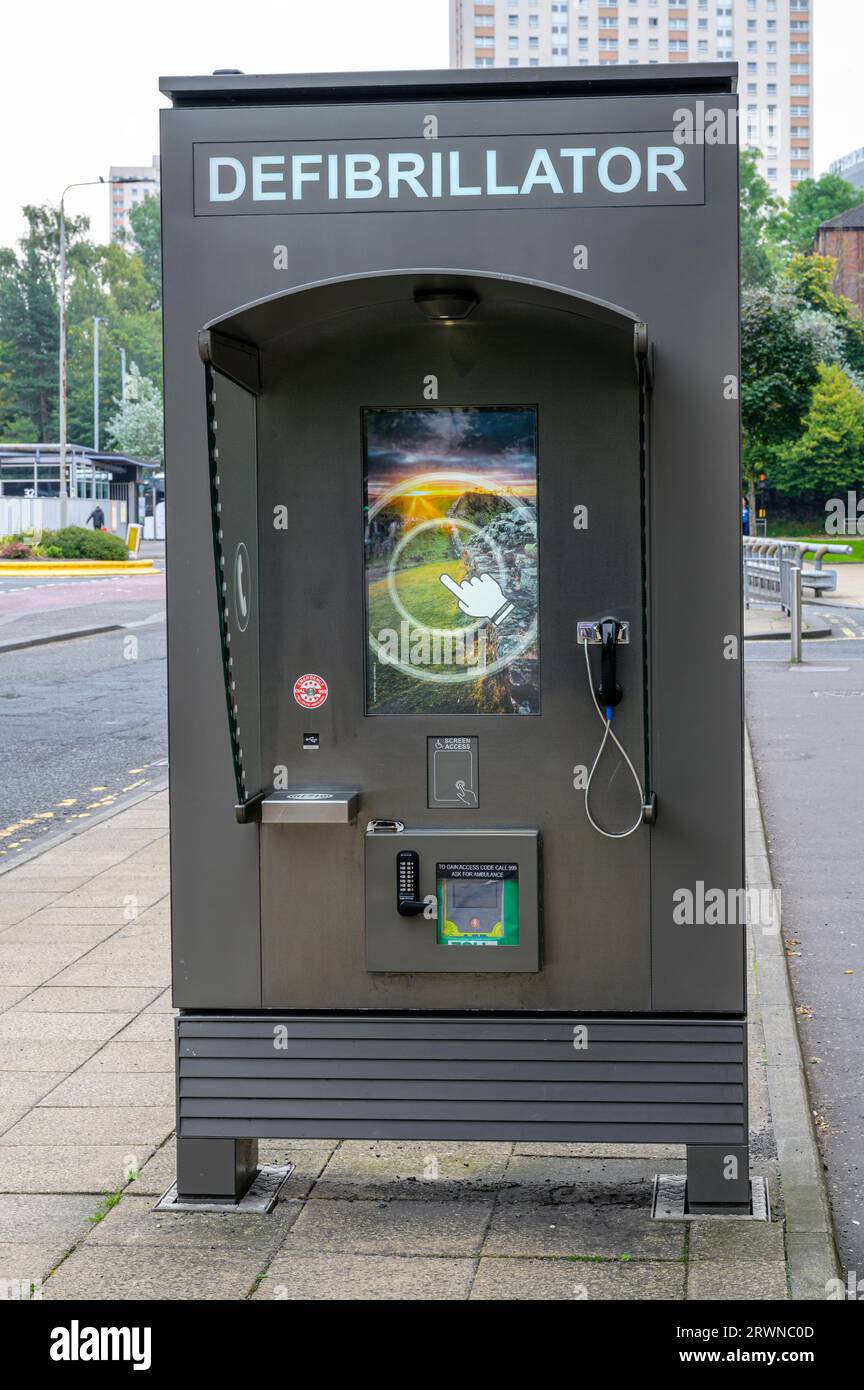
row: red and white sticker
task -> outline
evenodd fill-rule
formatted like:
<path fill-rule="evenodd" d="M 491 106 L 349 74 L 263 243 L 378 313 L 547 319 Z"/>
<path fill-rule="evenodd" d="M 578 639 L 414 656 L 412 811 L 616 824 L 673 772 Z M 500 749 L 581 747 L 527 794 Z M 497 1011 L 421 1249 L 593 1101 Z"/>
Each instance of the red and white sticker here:
<path fill-rule="evenodd" d="M 312 710 L 319 708 L 326 702 L 329 692 L 326 681 L 318 674 L 304 674 L 296 680 L 293 689 L 294 699 L 303 709 Z"/>

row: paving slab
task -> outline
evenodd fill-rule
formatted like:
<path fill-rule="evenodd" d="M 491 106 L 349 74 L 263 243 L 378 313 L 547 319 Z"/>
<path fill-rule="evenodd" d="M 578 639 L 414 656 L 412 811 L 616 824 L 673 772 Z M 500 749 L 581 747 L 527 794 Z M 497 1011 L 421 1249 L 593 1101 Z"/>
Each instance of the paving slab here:
<path fill-rule="evenodd" d="M 634 1300 L 675 1301 L 683 1299 L 686 1270 L 683 1264 L 644 1261 L 613 1264 L 571 1259 L 499 1258 L 484 1256 L 480 1261 L 470 1297 L 472 1301 L 630 1301 Z"/>
<path fill-rule="evenodd" d="M 10 892 L 8 888 L 4 891 L 0 889 L 0 926 L 12 925 L 30 916 L 35 912 L 51 903 L 57 895 L 51 892 L 28 891 Z"/>
<path fill-rule="evenodd" d="M 6 1072 L 0 1072 L 0 1105 L 27 1111 L 65 1079 L 66 1072 Z"/>
<path fill-rule="evenodd" d="M 173 1128 L 175 1117 L 174 1107 L 169 1105 L 123 1106 L 93 1106 L 66 1107 L 38 1106 L 0 1139 L 0 1146 L 79 1145 L 90 1147 L 93 1143 L 136 1145 L 152 1148 L 162 1141 Z"/>
<path fill-rule="evenodd" d="M 19 995 L 22 1012 L 108 1012 L 124 1014 L 128 1023 L 141 1010 L 146 1008 L 163 993 L 161 986 L 58 986 L 53 984 L 29 991 L 23 990 Z"/>
<path fill-rule="evenodd" d="M 701 1261 L 739 1263 L 743 1261 L 768 1262 L 784 1262 L 784 1229 L 778 1222 L 716 1221 L 692 1222 L 690 1235 L 689 1258 L 691 1264 Z"/>
<path fill-rule="evenodd" d="M 62 922 L 39 920 L 29 917 L 21 922 L 0 932 L 0 940 L 3 944 L 16 943 L 35 946 L 64 945 L 74 945 L 86 950 L 106 940 L 117 931 L 116 924 L 91 924 L 80 922 Z"/>
<path fill-rule="evenodd" d="M 0 1243 L 0 1299 L 28 1299 L 34 1295 L 41 1298 L 44 1281 L 66 1251 L 58 1251 L 50 1245 Z"/>
<path fill-rule="evenodd" d="M 26 1040 L 0 1039 L 0 1072 L 26 1072 L 62 1071 L 66 1075 L 80 1065 L 100 1047 L 98 1040 L 71 1042 L 32 1039 Z"/>
<path fill-rule="evenodd" d="M 29 986 L 23 985 L 13 987 L 5 985 L 0 988 L 0 1013 L 11 1007 L 22 999 L 26 998 L 31 991 Z"/>
<path fill-rule="evenodd" d="M 351 1196 L 397 1197 L 439 1200 L 444 1196 L 470 1195 L 472 1191 L 484 1192 L 503 1181 L 512 1146 L 507 1143 L 483 1143 L 372 1141 L 343 1141 L 332 1157 L 315 1189 L 315 1198 Z"/>
<path fill-rule="evenodd" d="M 334 1146 L 332 1142 L 324 1141 L 317 1147 L 308 1140 L 301 1149 L 293 1145 L 284 1148 L 279 1144 L 259 1144 L 259 1160 L 261 1164 L 294 1164 L 294 1170 L 280 1190 L 280 1200 L 301 1199 L 309 1196 L 314 1187 L 316 1197 L 330 1195 L 320 1191 L 316 1185 L 332 1154 Z"/>
<path fill-rule="evenodd" d="M 154 1039 L 143 1041 L 128 1040 L 128 1030 L 123 1030 L 88 1060 L 81 1069 L 81 1074 L 102 1073 L 129 1075 L 136 1073 L 167 1073 L 171 1076 L 173 1096 L 174 1050 L 173 1040 Z"/>
<path fill-rule="evenodd" d="M 468 1296 L 474 1274 L 474 1260 L 464 1259 L 338 1254 L 340 1255 L 279 1256 L 269 1268 L 266 1276 L 253 1295 L 253 1300 L 314 1301 L 464 1301 Z"/>
<path fill-rule="evenodd" d="M 260 1275 L 263 1258 L 261 1254 L 208 1249 L 203 1251 L 191 1249 L 94 1246 L 88 1241 L 71 1255 L 43 1285 L 44 1301 L 228 1300 L 246 1298 Z"/>
<path fill-rule="evenodd" d="M 784 1301 L 789 1298 L 785 1261 L 734 1260 L 714 1261 L 707 1260 L 688 1266 L 687 1300 L 742 1301 L 755 1302 Z"/>
<path fill-rule="evenodd" d="M 175 1023 L 173 1014 L 145 1011 L 136 1017 L 117 1035 L 116 1042 L 120 1044 L 156 1042 L 163 1045 L 167 1044 L 171 1051 L 173 1069 Z"/>
<path fill-rule="evenodd" d="M 78 962 L 66 969 L 55 973 L 52 982 L 57 985 L 98 985 L 152 987 L 164 988 L 170 979 L 170 958 L 165 951 L 139 952 L 133 946 L 110 949 L 110 944 L 96 947 Z"/>
<path fill-rule="evenodd" d="M 483 1247 L 483 1255 L 536 1256 L 557 1256 L 620 1259 L 637 1257 L 650 1260 L 681 1260 L 684 1254 L 684 1223 L 652 1221 L 646 1204 L 642 1200 L 636 1206 L 571 1204 L 535 1206 L 515 1203 L 498 1207 L 493 1216 Z"/>
<path fill-rule="evenodd" d="M 514 1154 L 508 1162 L 505 1175 L 509 1185 L 501 1195 L 501 1201 L 614 1203 L 621 1200 L 637 1206 L 650 1204 L 654 1178 L 659 1171 L 658 1160 L 644 1154 L 640 1157 L 616 1158 L 599 1157 L 547 1156 Z M 676 1159 L 662 1161 L 663 1172 L 684 1172 L 685 1161 Z"/>
<path fill-rule="evenodd" d="M 19 1006 L 13 1006 L 0 1017 L 0 1039 L 33 1041 L 42 1040 L 90 1041 L 105 1042 L 123 1027 L 123 1016 L 116 1013 L 50 1012 L 34 1012 Z"/>
<path fill-rule="evenodd" d="M 280 1201 L 274 1211 L 267 1215 L 235 1211 L 221 1212 L 154 1212 L 150 1196 L 125 1195 L 92 1230 L 88 1243 L 88 1249 L 98 1246 L 119 1246 L 154 1247 L 165 1250 L 191 1248 L 201 1252 L 227 1250 L 249 1254 L 269 1255 L 281 1244 L 301 1209 L 299 1204 Z"/>
<path fill-rule="evenodd" d="M 10 943 L 6 946 L 0 940 L 0 976 L 8 986 L 23 985 L 36 987 L 59 975 L 72 962 L 78 959 L 88 948 L 74 945 L 27 946 L 20 943 Z"/>
<path fill-rule="evenodd" d="M 162 1196 L 176 1179 L 176 1150 L 173 1135 L 155 1150 L 128 1184 L 127 1192 L 131 1195 L 141 1195 L 149 1197 L 151 1206 L 154 1200 Z"/>
<path fill-rule="evenodd" d="M 98 1134 L 91 1144 L 68 1145 L 63 1143 L 15 1145 L 0 1144 L 0 1193 L 94 1193 L 97 1198 L 124 1185 L 129 1170 L 141 1171 L 153 1150 L 153 1145 L 107 1144 L 98 1141 Z"/>
<path fill-rule="evenodd" d="M 132 1071 L 127 1074 L 111 1071 L 87 1072 L 80 1070 L 60 1083 L 40 1101 L 40 1108 L 61 1107 L 74 1108 L 108 1108 L 116 1105 L 121 1099 L 124 1107 L 163 1107 L 172 1113 L 175 1094 L 174 1080 L 172 1072 L 146 1071 Z M 172 1116 L 169 1128 L 174 1124 Z"/>
<path fill-rule="evenodd" d="M 95 1197 L 85 1194 L 0 1194 L 0 1245 L 29 1245 L 33 1240 L 34 1232 L 38 1232 L 39 1248 L 50 1249 L 55 1260 L 92 1231 L 90 1221 L 96 1206 Z"/>
<path fill-rule="evenodd" d="M 645 1145 L 604 1143 L 561 1143 L 549 1141 L 517 1141 L 513 1146 L 514 1155 L 534 1155 L 555 1157 L 606 1158 L 644 1158 L 648 1151 Z M 650 1155 L 657 1160 L 686 1159 L 685 1145 L 657 1144 L 650 1146 Z"/>
<path fill-rule="evenodd" d="M 308 1201 L 287 1237 L 282 1251 L 285 1255 L 345 1252 L 360 1254 L 470 1256 L 479 1252 L 492 1210 L 492 1203 L 488 1200 L 421 1202 L 406 1199 L 382 1200 Z"/>

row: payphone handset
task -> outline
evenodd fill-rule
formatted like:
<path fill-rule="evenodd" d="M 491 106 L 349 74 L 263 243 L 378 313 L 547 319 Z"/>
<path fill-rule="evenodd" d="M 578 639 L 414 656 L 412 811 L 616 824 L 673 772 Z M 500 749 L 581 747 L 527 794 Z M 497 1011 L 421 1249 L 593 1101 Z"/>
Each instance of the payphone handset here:
<path fill-rule="evenodd" d="M 585 784 L 585 805 L 586 815 L 593 829 L 606 838 L 627 838 L 642 825 L 654 820 L 653 797 L 651 806 L 647 806 L 642 782 L 628 754 L 612 728 L 613 712 L 623 698 L 624 691 L 617 681 L 617 651 L 619 644 L 628 645 L 630 637 L 630 625 L 610 615 L 597 622 L 579 622 L 577 632 L 577 639 L 584 649 L 588 686 L 595 709 L 604 726 L 604 733 Z M 610 740 L 616 746 L 632 776 L 639 795 L 639 815 L 632 825 L 621 831 L 608 831 L 596 822 L 591 812 L 590 795 L 592 781 L 607 744 Z M 588 645 L 601 645 L 601 682 L 595 687 Z"/>

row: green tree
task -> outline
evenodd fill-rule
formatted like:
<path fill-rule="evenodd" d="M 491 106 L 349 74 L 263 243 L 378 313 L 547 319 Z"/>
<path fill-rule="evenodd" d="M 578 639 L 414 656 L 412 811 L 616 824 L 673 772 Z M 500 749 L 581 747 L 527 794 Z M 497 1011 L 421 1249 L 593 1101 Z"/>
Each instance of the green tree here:
<path fill-rule="evenodd" d="M 819 226 L 824 222 L 856 206 L 862 201 L 861 192 L 835 174 L 827 173 L 817 180 L 807 179 L 797 183 L 793 189 L 787 205 L 772 218 L 770 232 L 773 239 L 787 255 L 804 254 L 810 250 Z"/>
<path fill-rule="evenodd" d="M 161 304 L 161 215 L 159 198 L 154 195 L 149 195 L 130 211 L 129 218 L 132 229 L 132 244 L 141 261 L 144 273 L 151 292 L 150 308 L 158 308 Z"/>
<path fill-rule="evenodd" d="M 864 395 L 839 366 L 819 364 L 810 404 L 800 436 L 778 451 L 772 473 L 772 486 L 788 496 L 821 502 L 828 496 L 858 488 L 864 481 Z"/>
<path fill-rule="evenodd" d="M 59 318 L 55 273 L 56 258 L 47 231 L 45 210 L 27 206 L 24 211 L 28 227 L 17 252 L 5 247 L 0 253 L 0 371 L 6 383 L 4 412 L 0 420 L 0 429 L 8 440 L 23 428 L 34 440 L 48 441 L 55 427 L 58 386 L 58 352 Z"/>
<path fill-rule="evenodd" d="M 832 288 L 837 266 L 834 258 L 815 255 L 795 255 L 786 269 L 786 280 L 791 291 L 802 305 L 828 316 L 837 328 L 841 340 L 843 361 L 853 373 L 864 373 L 864 320 L 855 305 L 843 295 L 838 295 Z"/>
<path fill-rule="evenodd" d="M 754 149 L 742 149 L 740 156 L 740 186 L 739 209 L 741 281 L 743 287 L 767 286 L 772 282 L 775 272 L 772 260 L 773 248 L 769 239 L 769 231 L 774 217 L 778 214 L 781 205 L 772 193 L 768 184 L 758 171 L 759 152 Z"/>
<path fill-rule="evenodd" d="M 88 220 L 67 217 L 67 385 L 68 439 L 85 445 L 93 442 L 93 318 L 100 317 L 100 417 L 106 427 L 118 407 L 121 394 L 121 350 L 125 350 L 127 363 L 136 362 L 145 378 L 161 378 L 161 317 L 158 307 L 158 258 L 157 239 L 146 235 L 158 226 L 158 206 L 144 215 L 141 236 L 144 246 L 140 252 L 117 245 L 97 246 L 87 239 Z M 0 438 L 33 441 L 58 437 L 59 265 L 59 222 L 57 210 L 47 206 L 25 208 L 27 230 L 17 250 L 0 249 Z M 145 265 L 145 251 L 156 276 L 155 288 Z"/>
<path fill-rule="evenodd" d="M 741 385 L 741 403 L 744 482 L 748 490 L 751 518 L 755 517 L 755 497 L 756 477 L 761 469 L 770 470 L 779 451 L 799 437 L 803 417 L 809 409 L 811 391 L 818 378 L 818 354 L 816 340 L 800 317 L 800 304 L 786 288 L 758 288 L 744 291 L 742 298 L 741 325 L 742 374 Z"/>
<path fill-rule="evenodd" d="M 133 364 L 130 372 L 126 400 L 121 404 L 107 428 L 106 434 L 113 447 L 119 451 L 145 460 L 161 462 L 163 457 L 163 411 L 161 394 L 155 383 L 141 375 L 137 365 Z"/>

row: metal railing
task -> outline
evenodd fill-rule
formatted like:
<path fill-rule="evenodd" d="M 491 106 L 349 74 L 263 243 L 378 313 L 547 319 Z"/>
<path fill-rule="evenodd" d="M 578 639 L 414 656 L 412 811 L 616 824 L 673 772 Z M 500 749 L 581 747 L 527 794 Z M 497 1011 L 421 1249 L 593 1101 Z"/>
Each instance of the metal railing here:
<path fill-rule="evenodd" d="M 803 623 L 802 618 L 802 588 L 811 588 L 816 595 L 837 590 L 837 571 L 822 569 L 824 554 L 853 554 L 852 546 L 826 543 L 820 541 L 804 542 L 767 538 L 743 537 L 744 600 L 747 608 L 752 600 L 775 604 L 790 616 L 791 661 L 796 663 L 801 661 Z M 813 553 L 814 559 L 812 568 L 804 569 L 804 555 Z"/>

